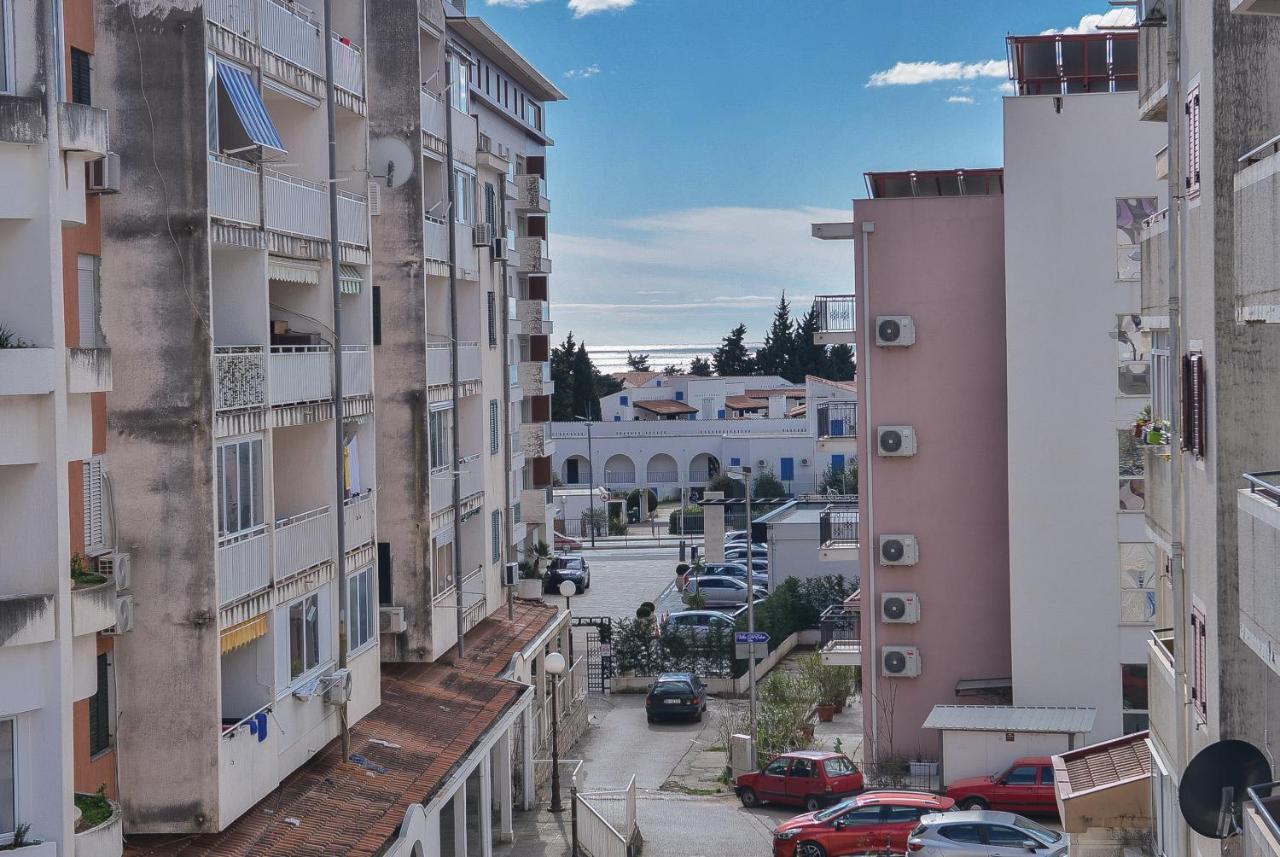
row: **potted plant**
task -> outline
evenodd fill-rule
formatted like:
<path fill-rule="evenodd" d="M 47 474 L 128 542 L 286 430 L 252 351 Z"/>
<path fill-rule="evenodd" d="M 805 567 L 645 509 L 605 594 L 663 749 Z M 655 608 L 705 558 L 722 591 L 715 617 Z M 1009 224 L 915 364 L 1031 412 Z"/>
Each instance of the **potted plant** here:
<path fill-rule="evenodd" d="M 522 599 L 539 601 L 543 600 L 543 574 L 539 567 L 539 560 L 523 560 L 519 562 L 520 578 L 517 596 Z"/>
<path fill-rule="evenodd" d="M 818 718 L 820 722 L 828 723 L 833 721 L 836 709 L 834 703 L 826 701 L 818 703 L 817 710 Z"/>
<path fill-rule="evenodd" d="M 1150 403 L 1142 409 L 1135 421 L 1133 429 L 1135 436 L 1140 443 L 1150 446 L 1167 446 L 1170 442 L 1168 421 L 1155 418 Z"/>

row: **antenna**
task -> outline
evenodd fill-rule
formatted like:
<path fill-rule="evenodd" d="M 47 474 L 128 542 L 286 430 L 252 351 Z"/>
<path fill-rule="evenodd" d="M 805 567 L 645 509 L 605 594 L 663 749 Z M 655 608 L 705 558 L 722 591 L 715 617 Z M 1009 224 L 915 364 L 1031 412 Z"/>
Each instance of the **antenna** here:
<path fill-rule="evenodd" d="M 1252 744 L 1238 740 L 1225 740 L 1210 745 L 1197 754 L 1184 771 L 1179 787 L 1179 805 L 1183 816 L 1189 826 L 1203 836 L 1216 839 L 1225 839 L 1240 832 L 1242 820 L 1242 800 L 1250 787 L 1267 782 L 1271 779 L 1269 764 L 1263 754 Z"/>

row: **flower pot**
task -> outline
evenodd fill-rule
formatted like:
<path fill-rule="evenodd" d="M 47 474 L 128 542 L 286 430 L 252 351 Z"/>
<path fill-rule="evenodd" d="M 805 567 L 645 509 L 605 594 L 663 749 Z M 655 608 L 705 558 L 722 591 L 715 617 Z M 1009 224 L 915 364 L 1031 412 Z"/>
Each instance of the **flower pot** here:
<path fill-rule="evenodd" d="M 835 705 L 831 703 L 822 703 L 817 708 L 818 717 L 820 722 L 832 722 L 835 714 Z"/>
<path fill-rule="evenodd" d="M 1157 446 L 1164 445 L 1163 432 L 1158 429 L 1149 429 L 1146 433 L 1146 442 L 1148 445 Z"/>
<path fill-rule="evenodd" d="M 814 724 L 810 722 L 806 722 L 802 725 L 801 730 L 802 736 L 805 741 L 811 741 L 814 739 L 815 729 Z"/>
<path fill-rule="evenodd" d="M 542 601 L 543 599 L 543 580 L 536 578 L 522 578 L 519 582 L 517 595 L 520 599 Z"/>

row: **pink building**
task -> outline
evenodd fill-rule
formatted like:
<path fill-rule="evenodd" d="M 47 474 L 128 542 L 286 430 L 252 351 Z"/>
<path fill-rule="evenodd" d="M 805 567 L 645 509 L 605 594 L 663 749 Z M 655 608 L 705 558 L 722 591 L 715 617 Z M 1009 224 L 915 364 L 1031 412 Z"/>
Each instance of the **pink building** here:
<path fill-rule="evenodd" d="M 1003 175 L 1000 169 L 867 174 L 871 199 L 855 201 L 851 236 L 845 223 L 814 227 L 819 237 L 851 237 L 856 244 L 856 302 L 850 297 L 820 299 L 825 341 L 853 340 L 859 358 L 861 502 L 862 602 L 862 650 L 866 759 L 939 758 L 939 735 L 920 728 L 934 705 L 1008 703 L 1011 686 L 1008 543 Z"/>

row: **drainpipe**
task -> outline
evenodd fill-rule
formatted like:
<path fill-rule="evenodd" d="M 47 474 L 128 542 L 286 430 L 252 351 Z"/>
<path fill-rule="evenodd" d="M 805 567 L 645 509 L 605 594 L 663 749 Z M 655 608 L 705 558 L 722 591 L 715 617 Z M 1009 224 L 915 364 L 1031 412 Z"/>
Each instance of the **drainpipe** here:
<path fill-rule="evenodd" d="M 509 254 L 513 249 L 509 247 L 500 264 L 501 284 L 495 309 L 501 316 L 501 349 L 504 371 L 501 378 L 503 409 L 501 424 L 505 435 L 504 474 L 504 518 L 508 519 L 512 534 L 504 546 L 504 564 L 514 561 L 511 548 L 516 536 L 515 523 L 511 518 L 510 511 L 513 505 L 511 487 L 512 457 L 510 425 L 511 419 L 511 399 L 509 379 L 510 357 L 509 349 L 510 343 L 508 301 Z M 507 200 L 505 175 L 499 181 L 499 227 L 502 238 L 506 241 L 506 210 Z M 514 608 L 512 587 L 506 587 L 507 615 L 509 620 L 514 620 Z"/>
<path fill-rule="evenodd" d="M 867 517 L 867 527 L 863 531 L 859 520 L 860 539 L 869 537 L 872 543 L 872 552 L 859 551 L 872 559 L 861 575 L 861 609 L 863 616 L 872 620 L 865 622 L 869 652 L 872 657 L 869 670 L 866 656 L 862 657 L 862 674 L 865 689 L 864 700 L 869 697 L 871 701 L 871 731 L 870 754 L 873 763 L 878 761 L 878 715 L 877 704 L 879 662 L 876 653 L 876 639 L 877 621 L 870 608 L 874 601 L 874 570 L 878 562 L 878 552 L 875 547 L 872 494 L 874 453 L 870 446 L 874 437 L 874 427 L 871 408 L 871 385 L 869 381 L 863 386 L 860 405 L 863 411 L 866 429 L 863 449 L 868 452 L 865 462 L 859 461 L 860 473 L 865 473 L 866 503 L 859 502 L 859 519 L 865 508 Z M 856 297 L 862 311 L 864 336 L 868 336 L 871 329 L 869 298 L 869 238 L 875 228 L 874 221 L 862 221 L 861 226 L 862 261 L 861 291 Z M 870 379 L 871 348 L 864 348 L 857 353 L 859 374 Z"/>
<path fill-rule="evenodd" d="M 459 382 L 458 363 L 457 255 L 456 246 L 457 209 L 452 111 L 452 49 L 446 45 L 444 69 L 445 73 L 446 167 L 447 173 L 449 290 L 451 370 L 450 374 L 453 427 L 451 434 L 451 471 L 453 527 L 452 571 L 455 590 L 455 601 L 458 660 L 464 656 L 464 609 L 461 568 L 460 461 L 460 446 L 457 395 Z"/>

